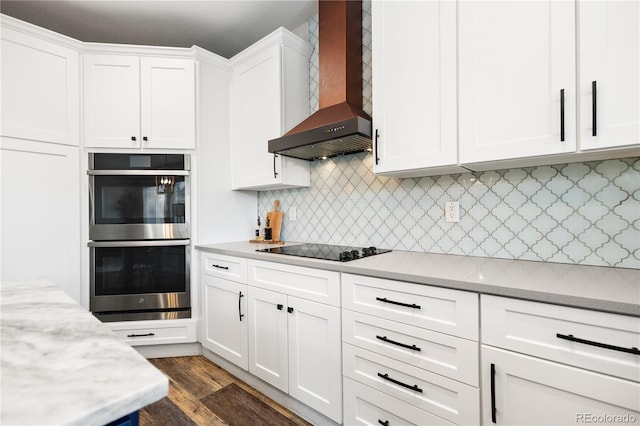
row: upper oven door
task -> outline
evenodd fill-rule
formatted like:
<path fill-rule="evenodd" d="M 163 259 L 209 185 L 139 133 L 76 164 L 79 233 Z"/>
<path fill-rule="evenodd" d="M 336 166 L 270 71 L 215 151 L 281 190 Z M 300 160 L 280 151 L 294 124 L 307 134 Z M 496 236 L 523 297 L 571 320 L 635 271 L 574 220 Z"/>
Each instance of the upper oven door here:
<path fill-rule="evenodd" d="M 172 171 L 89 171 L 90 226 L 89 231 L 90 239 L 96 241 L 162 239 L 188 239 L 190 235 L 188 219 L 189 215 L 189 179 L 188 172 Z"/>

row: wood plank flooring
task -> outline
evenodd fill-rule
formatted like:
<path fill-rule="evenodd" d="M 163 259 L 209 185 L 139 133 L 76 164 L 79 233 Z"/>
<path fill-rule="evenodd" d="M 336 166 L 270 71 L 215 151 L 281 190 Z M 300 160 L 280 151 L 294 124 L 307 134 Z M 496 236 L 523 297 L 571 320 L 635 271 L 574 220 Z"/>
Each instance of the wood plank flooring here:
<path fill-rule="evenodd" d="M 308 423 L 291 412 L 221 368 L 203 356 L 148 359 L 169 378 L 169 396 L 140 410 L 140 426 L 207 425 L 251 426 L 270 425 L 310 425 Z"/>

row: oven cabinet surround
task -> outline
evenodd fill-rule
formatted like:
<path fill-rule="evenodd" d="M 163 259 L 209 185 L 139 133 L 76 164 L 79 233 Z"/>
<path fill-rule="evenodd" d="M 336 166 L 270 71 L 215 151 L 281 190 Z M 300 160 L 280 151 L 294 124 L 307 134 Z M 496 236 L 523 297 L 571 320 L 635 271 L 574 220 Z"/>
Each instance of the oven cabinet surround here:
<path fill-rule="evenodd" d="M 84 55 L 84 147 L 92 148 L 195 149 L 195 59 L 186 58 L 163 56 L 141 56 L 133 54 L 110 54 L 88 53 Z M 172 53 L 167 48 L 167 56 Z"/>
<path fill-rule="evenodd" d="M 517 5 L 505 2 L 458 2 L 459 139 L 460 161 L 474 171 L 496 166 L 495 161 L 522 158 L 521 165 L 606 158 L 618 155 L 637 155 L 640 144 L 639 39 L 640 16 L 638 2 L 590 1 L 565 2 L 543 1 Z M 593 96 L 596 96 L 596 136 L 592 136 L 593 126 Z M 596 95 L 592 90 L 592 80 L 597 82 Z M 575 111 L 580 103 L 580 117 Z M 487 162 L 482 166 L 469 163 Z M 493 16 L 501 16 L 496 22 Z"/>
<path fill-rule="evenodd" d="M 245 370 L 249 368 L 248 345 L 248 335 L 247 296 L 248 292 L 247 277 L 247 259 L 208 253 L 202 253 L 200 257 L 201 271 L 200 275 L 202 316 L 202 328 L 200 342 L 204 347 Z"/>
<path fill-rule="evenodd" d="M 640 318 L 499 297 L 481 295 L 482 355 L 483 424 L 537 424 L 544 425 L 590 423 L 588 416 L 610 416 L 606 423 L 635 424 L 640 420 L 640 355 L 609 348 L 595 346 L 558 337 L 568 336 L 628 349 L 640 347 Z"/>
<path fill-rule="evenodd" d="M 77 302 L 81 302 L 82 286 L 86 281 L 81 279 L 80 212 L 80 191 L 81 187 L 79 141 L 80 52 L 81 44 L 72 39 L 0 14 L 1 60 L 1 90 L 0 195 L 2 208 L 1 223 L 1 250 L 2 280 L 17 280 L 45 278 L 55 283 Z"/>
<path fill-rule="evenodd" d="M 479 301 L 476 293 L 418 285 L 405 282 L 342 273 L 342 318 L 344 397 L 344 424 L 480 424 L 480 401 L 478 351 L 479 328 L 478 319 Z"/>
<path fill-rule="evenodd" d="M 456 102 L 456 3 L 448 1 L 408 2 L 391 2 L 373 1 L 372 6 L 372 78 L 375 83 L 373 87 L 374 174 L 404 177 L 466 172 L 458 165 Z"/>
<path fill-rule="evenodd" d="M 233 72 L 231 87 L 231 159 L 232 189 L 260 190 L 299 187 L 308 187 L 310 183 L 310 167 L 307 161 L 272 154 L 268 152 L 268 140 L 281 136 L 309 115 L 309 59 L 312 49 L 306 42 L 284 28 L 280 28 L 230 59 Z"/>
<path fill-rule="evenodd" d="M 249 372 L 321 413 L 338 423 L 342 422 L 342 407 L 340 285 L 340 274 L 335 272 L 260 261 L 248 260 L 248 275 Z"/>

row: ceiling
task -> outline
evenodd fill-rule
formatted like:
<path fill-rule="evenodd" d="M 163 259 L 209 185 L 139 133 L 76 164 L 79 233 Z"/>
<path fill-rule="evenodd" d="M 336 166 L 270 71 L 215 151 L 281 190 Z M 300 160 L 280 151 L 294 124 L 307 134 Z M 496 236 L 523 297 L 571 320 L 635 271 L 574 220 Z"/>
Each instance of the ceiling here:
<path fill-rule="evenodd" d="M 166 1 L 144 0 L 131 1 L 55 0 L 37 1 L 23 0 L 13 1 L 1 0 L 0 12 L 85 42 L 95 42 L 182 47 L 196 45 L 227 58 L 232 56 L 282 25 L 291 31 L 306 23 L 309 18 L 317 14 L 317 0 L 262 0 Z"/>

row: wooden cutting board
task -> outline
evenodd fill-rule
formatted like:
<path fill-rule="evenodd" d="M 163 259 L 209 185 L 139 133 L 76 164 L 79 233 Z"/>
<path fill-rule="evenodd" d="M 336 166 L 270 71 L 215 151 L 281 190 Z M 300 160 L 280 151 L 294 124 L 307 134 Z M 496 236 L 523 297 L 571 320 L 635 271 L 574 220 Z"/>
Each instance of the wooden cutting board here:
<path fill-rule="evenodd" d="M 272 242 L 280 242 L 280 235 L 283 216 L 283 212 L 278 211 L 279 204 L 279 200 L 275 200 L 274 202 L 272 211 L 267 213 L 267 218 L 269 219 L 270 225 L 272 229 Z"/>

